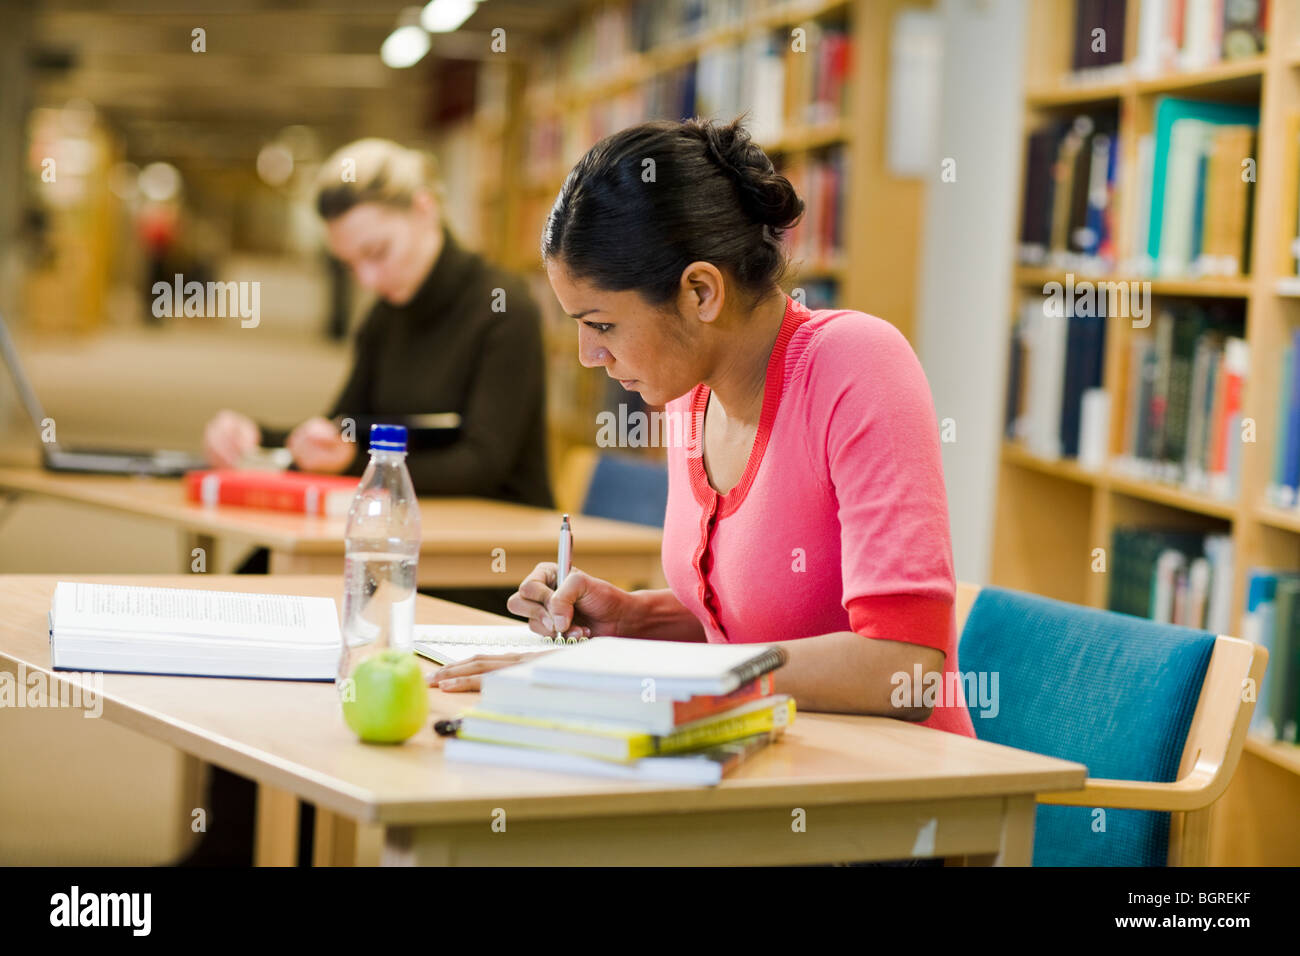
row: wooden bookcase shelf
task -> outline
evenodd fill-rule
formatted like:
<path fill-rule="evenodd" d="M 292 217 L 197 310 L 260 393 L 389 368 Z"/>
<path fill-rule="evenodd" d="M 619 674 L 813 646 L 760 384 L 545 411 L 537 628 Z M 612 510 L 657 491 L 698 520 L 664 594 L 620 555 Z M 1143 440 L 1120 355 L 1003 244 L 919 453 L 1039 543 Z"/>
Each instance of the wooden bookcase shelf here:
<path fill-rule="evenodd" d="M 1147 95 L 1212 96 L 1234 92 L 1244 95 L 1252 91 L 1257 92 L 1269 60 L 1267 55 L 1223 62 L 1201 69 L 1148 77 L 1131 74 L 1120 79 L 1110 72 L 1094 80 L 1087 78 L 1069 78 L 1045 85 L 1032 87 L 1026 97 L 1026 106 L 1039 109 L 1116 102 L 1132 94 Z"/>
<path fill-rule="evenodd" d="M 1231 633 L 1240 634 L 1248 573 L 1253 566 L 1300 570 L 1300 511 L 1270 507 L 1265 498 L 1272 469 L 1280 356 L 1300 318 L 1293 296 L 1300 294 L 1287 244 L 1295 233 L 1295 196 L 1288 194 L 1288 170 L 1300 162 L 1293 130 L 1300 107 L 1300 5 L 1271 3 L 1265 54 L 1160 76 L 1138 76 L 1131 68 L 1090 78 L 1067 75 L 1074 20 L 1074 0 L 1040 0 L 1027 6 L 1023 158 L 1025 138 L 1046 117 L 1106 109 L 1119 116 L 1120 153 L 1117 259 L 1126 261 L 1135 242 L 1130 184 L 1137 162 L 1136 138 L 1152 128 L 1156 100 L 1164 95 L 1252 104 L 1261 110 L 1256 157 L 1260 173 L 1253 196 L 1252 275 L 1240 277 L 1150 281 L 1156 309 L 1162 296 L 1242 301 L 1249 356 L 1241 413 L 1256 422 L 1256 442 L 1242 442 L 1238 496 L 1230 501 L 1122 473 L 1112 465 L 1093 473 L 1070 461 L 1043 461 L 1013 442 L 1004 441 L 1000 456 L 991 583 L 1098 607 L 1107 605 L 1107 575 L 1093 571 L 1089 559 L 1095 548 L 1110 549 L 1112 532 L 1119 525 L 1144 524 L 1231 533 L 1234 547 Z M 1212 860 L 1221 866 L 1300 861 L 1300 843 L 1289 832 L 1300 797 L 1300 746 L 1250 738 L 1235 780 L 1216 808 Z M 1123 371 L 1133 332 L 1127 319 L 1108 319 L 1102 383 L 1112 397 L 1108 452 L 1116 456 L 1122 447 Z M 1011 278 L 1014 302 L 1067 275 L 1065 269 L 1017 266 Z M 1134 63 L 1142 0 L 1128 0 L 1124 63 Z M 1074 275 L 1074 282 L 1132 280 L 1133 276 Z M 1276 819 L 1280 807 L 1290 807 L 1286 820 Z"/>
<path fill-rule="evenodd" d="M 930 7 L 930 0 L 782 0 L 752 3 L 737 20 L 662 42 L 645 51 L 611 55 L 593 38 L 589 49 L 574 33 L 574 16 L 567 17 L 531 51 L 512 108 L 510 155 L 518 160 L 500 184 L 501 202 L 508 211 L 507 242 L 497 258 L 516 272 L 541 277 L 537 240 L 546 215 L 573 163 L 596 140 L 586 141 L 588 128 L 608 129 L 610 111 L 628 124 L 650 116 L 625 117 L 620 102 L 635 101 L 650 84 L 672 81 L 674 73 L 765 32 L 774 35 L 812 24 L 843 29 L 853 41 L 844 107 L 836 118 L 785 114 L 779 133 L 760 143 L 781 168 L 804 166 L 830 155 L 842 156 L 845 183 L 840 210 L 842 237 L 839 257 L 821 259 L 794 250 L 784 285 L 789 292 L 807 283 L 811 295 L 833 290 L 833 304 L 869 312 L 890 320 L 912 339 L 923 181 L 896 177 L 886 168 L 884 152 L 892 21 L 900 10 Z M 573 321 L 561 313 L 543 278 L 533 286 L 546 314 L 548 368 L 554 381 L 550 411 L 553 468 L 558 469 L 574 446 L 592 445 L 596 431 L 595 417 L 609 399 L 601 384 L 588 381 L 604 371 L 572 370 L 577 363 Z M 584 17 L 631 10 L 627 0 L 589 0 L 581 8 Z M 537 131 L 545 148 L 536 149 L 532 137 Z M 888 230 L 879 230 L 879 222 L 897 223 Z"/>
<path fill-rule="evenodd" d="M 1257 507 L 1256 514 L 1259 522 L 1264 525 L 1281 530 L 1300 534 L 1300 512 L 1293 510 L 1285 510 L 1265 504 Z"/>
<path fill-rule="evenodd" d="M 1143 279 L 1138 277 L 1113 275 L 1086 275 L 1074 273 L 1075 285 L 1087 281 L 1092 283 L 1149 281 L 1152 295 L 1159 296 L 1218 298 L 1248 298 L 1252 289 L 1251 277 L 1221 277 L 1177 280 L 1171 279 Z M 1041 286 L 1053 281 L 1061 282 L 1065 280 L 1066 270 L 1050 268 L 1021 266 L 1016 269 L 1015 284 L 1020 287 Z"/>

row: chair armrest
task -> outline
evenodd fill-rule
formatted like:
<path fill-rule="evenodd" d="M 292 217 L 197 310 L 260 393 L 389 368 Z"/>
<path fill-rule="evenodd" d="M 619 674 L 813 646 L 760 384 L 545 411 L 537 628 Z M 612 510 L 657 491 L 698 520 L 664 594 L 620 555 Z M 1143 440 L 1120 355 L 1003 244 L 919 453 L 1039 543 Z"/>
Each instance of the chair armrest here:
<path fill-rule="evenodd" d="M 1083 790 L 1038 794 L 1037 801 L 1044 804 L 1166 811 L 1192 811 L 1208 807 L 1223 794 L 1238 763 L 1255 705 L 1254 697 L 1247 698 L 1243 691 L 1246 680 L 1258 689 L 1264 676 L 1268 654 L 1264 648 L 1241 639 L 1220 635 L 1217 639 L 1185 746 L 1182 764 L 1183 776 L 1173 782 L 1156 782 L 1087 778 Z"/>
<path fill-rule="evenodd" d="M 1086 779 L 1083 790 L 1037 794 L 1037 802 L 1042 804 L 1167 811 L 1189 811 L 1203 808 L 1214 802 L 1222 791 L 1215 787 L 1216 770 L 1212 768 L 1198 768 L 1182 779 L 1169 783 L 1092 778 Z"/>

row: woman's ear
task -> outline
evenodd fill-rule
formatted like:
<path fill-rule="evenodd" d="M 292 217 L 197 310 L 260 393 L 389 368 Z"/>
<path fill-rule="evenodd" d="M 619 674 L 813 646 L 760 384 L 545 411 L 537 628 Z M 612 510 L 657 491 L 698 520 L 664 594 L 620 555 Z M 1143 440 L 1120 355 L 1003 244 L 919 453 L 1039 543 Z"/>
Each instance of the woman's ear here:
<path fill-rule="evenodd" d="M 679 286 L 678 309 L 680 314 L 706 322 L 715 321 L 721 313 L 725 299 L 725 284 L 721 272 L 711 262 L 697 261 L 689 264 L 682 272 Z"/>

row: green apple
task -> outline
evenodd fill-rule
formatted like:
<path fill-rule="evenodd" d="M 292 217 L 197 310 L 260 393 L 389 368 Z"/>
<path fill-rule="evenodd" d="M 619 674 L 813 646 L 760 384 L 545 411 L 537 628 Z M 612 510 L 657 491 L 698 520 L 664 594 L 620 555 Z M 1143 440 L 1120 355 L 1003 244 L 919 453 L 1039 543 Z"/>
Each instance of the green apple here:
<path fill-rule="evenodd" d="M 364 741 L 376 743 L 399 743 L 416 734 L 428 716 L 428 690 L 416 656 L 413 652 L 387 649 L 364 659 L 354 670 L 352 692 L 343 694 L 342 706 L 345 722 Z"/>

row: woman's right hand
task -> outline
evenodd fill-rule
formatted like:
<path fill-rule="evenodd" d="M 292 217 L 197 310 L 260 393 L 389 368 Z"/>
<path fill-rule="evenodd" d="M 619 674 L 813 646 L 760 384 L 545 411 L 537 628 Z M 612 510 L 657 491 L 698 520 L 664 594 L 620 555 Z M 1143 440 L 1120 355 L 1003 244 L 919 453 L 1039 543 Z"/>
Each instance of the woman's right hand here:
<path fill-rule="evenodd" d="M 257 448 L 261 439 L 260 427 L 251 419 L 233 410 L 222 410 L 208 422 L 205 428 L 203 445 L 206 458 L 216 468 L 236 468 L 245 455 Z"/>
<path fill-rule="evenodd" d="M 527 618 L 531 630 L 541 635 L 554 636 L 558 626 L 565 637 L 631 636 L 626 632 L 635 600 L 633 595 L 603 580 L 591 576 L 573 567 L 562 586 L 556 589 L 558 566 L 553 561 L 538 564 L 508 600 L 507 608 L 511 613 Z"/>

